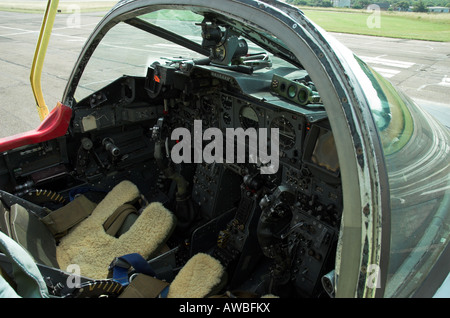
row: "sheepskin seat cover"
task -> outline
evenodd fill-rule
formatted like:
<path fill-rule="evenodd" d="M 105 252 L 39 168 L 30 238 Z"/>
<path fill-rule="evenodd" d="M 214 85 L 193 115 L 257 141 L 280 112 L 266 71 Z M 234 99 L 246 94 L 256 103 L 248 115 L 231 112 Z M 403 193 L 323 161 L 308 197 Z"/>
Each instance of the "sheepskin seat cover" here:
<path fill-rule="evenodd" d="M 183 267 L 170 285 L 167 297 L 170 298 L 203 298 L 211 295 L 218 286 L 220 286 L 224 277 L 224 268 L 218 260 L 207 254 L 200 253 L 193 256 Z"/>
<path fill-rule="evenodd" d="M 108 274 L 108 267 L 115 257 L 119 257 L 131 253 L 138 253 L 147 258 L 157 251 L 164 244 L 175 225 L 174 216 L 160 203 L 152 203 L 145 207 L 130 229 L 118 238 L 111 236 L 105 232 L 103 225 L 110 215 L 121 205 L 131 201 L 140 195 L 138 188 L 132 183 L 128 181 L 122 181 L 111 190 L 103 200 L 99 203 L 90 216 L 78 225 L 72 231 L 62 238 L 60 243 L 57 247 L 57 260 L 62 270 L 66 269 L 68 265 L 73 264 L 80 266 L 80 275 L 95 279 L 106 279 Z"/>

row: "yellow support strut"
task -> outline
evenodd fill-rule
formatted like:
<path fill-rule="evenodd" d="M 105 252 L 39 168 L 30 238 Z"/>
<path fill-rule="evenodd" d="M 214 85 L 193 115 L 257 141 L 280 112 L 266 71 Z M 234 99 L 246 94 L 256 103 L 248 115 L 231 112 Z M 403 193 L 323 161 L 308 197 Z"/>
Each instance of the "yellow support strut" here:
<path fill-rule="evenodd" d="M 41 77 L 45 56 L 48 46 L 59 2 L 59 0 L 48 0 L 47 7 L 44 16 L 37 44 L 30 75 L 31 86 L 34 94 L 39 115 L 41 122 L 47 116 L 49 112 L 43 96 L 41 84 Z"/>

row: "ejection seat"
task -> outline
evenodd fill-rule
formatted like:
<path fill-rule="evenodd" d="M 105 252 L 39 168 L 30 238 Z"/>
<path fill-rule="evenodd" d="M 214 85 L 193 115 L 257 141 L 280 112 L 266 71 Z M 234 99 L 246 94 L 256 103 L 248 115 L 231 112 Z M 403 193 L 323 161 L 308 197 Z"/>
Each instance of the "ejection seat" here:
<path fill-rule="evenodd" d="M 18 200 L 14 205 L 11 199 L 4 197 L 7 193 L 0 193 L 0 229 L 27 250 L 38 264 L 61 269 L 65 271 L 70 264 L 78 265 L 82 276 L 94 279 L 106 279 L 108 275 L 108 268 L 114 258 L 131 253 L 137 253 L 147 259 L 158 253 L 173 231 L 176 221 L 172 213 L 165 208 L 161 203 L 154 202 L 142 207 L 131 224 L 125 224 L 126 216 L 136 210 L 134 202 L 138 201 L 141 196 L 137 187 L 131 181 L 122 181 L 111 190 L 97 205 L 81 195 L 64 208 L 72 211 L 71 217 L 65 218 L 64 210 L 57 210 L 42 218 L 38 217 L 29 211 L 35 207 L 24 200 Z"/>
<path fill-rule="evenodd" d="M 123 286 L 118 282 L 111 280 L 92 281 L 92 285 L 80 287 L 73 292 L 69 297 L 93 297 L 101 295 L 105 296 L 112 295 L 123 298 L 153 298 L 157 297 L 172 298 L 200 298 L 214 295 L 223 288 L 226 278 L 226 272 L 218 260 L 207 254 L 198 253 L 189 260 L 170 283 L 148 275 L 138 273 L 130 283 Z M 30 254 L 11 238 L 0 231 L 0 251 L 5 253 L 11 264 L 11 277 L 1 272 L 0 279 L 0 298 L 14 298 L 18 297 L 35 298 L 46 298 L 51 297 L 45 280 Z M 99 289 L 101 284 L 105 288 Z M 96 288 L 100 290 L 98 294 Z"/>
<path fill-rule="evenodd" d="M 95 297 L 99 285 L 116 287 L 122 284 L 112 295 L 125 298 L 152 298 L 157 297 L 178 298 L 183 297 L 198 298 L 212 296 L 222 289 L 226 281 L 226 271 L 218 260 L 207 254 L 199 253 L 193 256 L 170 282 L 139 272 L 135 273 L 132 279 L 124 285 L 122 280 L 104 280 L 111 272 L 111 260 L 115 257 L 120 259 L 134 253 L 147 258 L 158 252 L 170 235 L 175 225 L 174 216 L 159 203 L 152 203 L 145 206 L 135 221 L 124 229 L 120 225 L 133 208 L 131 203 L 141 196 L 136 186 L 130 182 L 124 181 L 113 188 L 97 206 L 82 196 L 65 209 L 73 210 L 75 206 L 84 211 L 82 215 L 90 215 L 79 223 L 75 220 L 81 217 L 71 217 L 69 222 L 58 222 L 61 210 L 43 221 L 26 209 L 38 208 L 25 201 L 20 201 L 10 206 L 2 203 L 2 196 L 6 193 L 0 193 L 1 227 L 4 233 L 0 233 L 0 251 L 4 252 L 12 265 L 12 276 L 19 276 L 16 288 L 12 288 L 10 282 L 0 277 L 0 297 L 51 297 L 46 288 L 48 283 L 35 265 L 34 257 L 40 264 L 62 268 L 71 264 L 77 264 L 81 269 L 81 274 L 94 279 L 73 290 L 69 297 Z M 65 234 L 65 228 L 72 223 L 78 223 Z M 124 232 L 119 236 L 110 235 L 117 232 Z M 7 198 L 6 202 L 11 203 L 11 198 Z M 106 291 L 103 287 L 100 294 Z M 57 239 L 60 244 L 54 244 Z M 113 221 L 111 215 L 115 216 Z"/>

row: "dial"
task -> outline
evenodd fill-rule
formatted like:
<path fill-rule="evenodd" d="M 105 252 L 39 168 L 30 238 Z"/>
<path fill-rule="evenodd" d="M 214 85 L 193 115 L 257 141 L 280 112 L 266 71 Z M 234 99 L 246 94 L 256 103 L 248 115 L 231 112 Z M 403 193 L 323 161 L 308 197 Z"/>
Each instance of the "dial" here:
<path fill-rule="evenodd" d="M 257 129 L 259 126 L 259 119 L 257 114 L 255 110 L 251 107 L 247 105 L 248 106 L 243 106 L 240 111 L 240 120 L 241 126 L 245 129 L 249 128 L 253 128 Z"/>
<path fill-rule="evenodd" d="M 201 103 L 202 111 L 205 113 L 209 113 L 213 112 L 214 108 L 213 102 L 208 96 L 204 96 L 201 101 L 202 101 Z"/>
<path fill-rule="evenodd" d="M 226 112 L 224 112 L 223 115 L 223 120 L 226 125 L 230 125 L 232 120 L 231 115 Z"/>
<path fill-rule="evenodd" d="M 227 109 L 228 110 L 232 108 L 233 103 L 232 98 L 226 95 L 222 95 L 221 98 L 221 100 L 223 108 Z"/>
<path fill-rule="evenodd" d="M 296 137 L 295 130 L 291 122 L 284 117 L 278 117 L 273 120 L 271 124 L 271 128 L 278 128 L 279 130 L 279 137 L 280 147 L 285 150 L 290 149 L 295 145 Z"/>
<path fill-rule="evenodd" d="M 287 93 L 289 98 L 294 98 L 296 96 L 297 90 L 296 86 L 294 85 L 290 85 L 288 88 L 288 89 Z"/>
<path fill-rule="evenodd" d="M 304 85 L 299 87 L 298 100 L 298 101 L 301 105 L 305 105 L 309 103 L 310 102 L 310 98 L 312 94 L 312 92 L 310 88 Z"/>

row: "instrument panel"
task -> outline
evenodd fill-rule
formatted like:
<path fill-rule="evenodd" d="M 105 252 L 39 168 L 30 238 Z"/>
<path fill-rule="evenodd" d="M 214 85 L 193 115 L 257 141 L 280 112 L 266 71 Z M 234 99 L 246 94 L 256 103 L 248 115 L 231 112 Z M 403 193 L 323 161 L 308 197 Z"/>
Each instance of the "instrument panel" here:
<path fill-rule="evenodd" d="M 238 127 L 245 129 L 253 128 L 257 130 L 261 128 L 268 129 L 279 129 L 279 140 L 280 160 L 289 164 L 294 165 L 301 159 L 301 152 L 298 150 L 302 148 L 302 143 L 305 134 L 306 120 L 300 113 L 290 112 L 276 106 L 253 102 L 225 93 L 220 93 L 220 98 L 215 99 L 222 102 L 218 105 L 219 123 L 219 127 L 224 133 L 228 127 L 234 129 Z"/>

